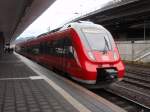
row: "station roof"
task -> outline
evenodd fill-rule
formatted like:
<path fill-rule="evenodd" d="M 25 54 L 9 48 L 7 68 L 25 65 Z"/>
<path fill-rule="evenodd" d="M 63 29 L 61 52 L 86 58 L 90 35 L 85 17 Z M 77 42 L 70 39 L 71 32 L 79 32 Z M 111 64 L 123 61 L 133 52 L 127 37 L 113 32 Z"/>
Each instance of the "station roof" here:
<path fill-rule="evenodd" d="M 112 3 L 114 2 L 109 2 L 107 5 L 102 8 L 90 13 L 78 18 L 72 21 L 85 20 L 89 20 L 94 22 L 95 23 L 101 24 L 105 26 L 108 26 L 116 24 L 124 24 L 129 25 L 137 24 L 137 23 L 146 21 L 150 19 L 150 1 L 148 0 L 115 0 L 120 2 Z"/>
<path fill-rule="evenodd" d="M 4 37 L 6 42 L 9 42 L 13 40 L 27 28 L 30 24 L 48 8 L 55 0 L 1 0 L 0 3 L 0 33 L 3 33 Z"/>
<path fill-rule="evenodd" d="M 100 13 L 106 11 L 119 7 L 121 7 L 125 5 L 139 1 L 140 0 L 113 0 L 115 1 L 111 1 L 106 4 L 106 5 L 101 8 L 97 10 L 87 14 L 88 15 L 82 16 L 85 17 L 92 16 L 92 15 Z"/>

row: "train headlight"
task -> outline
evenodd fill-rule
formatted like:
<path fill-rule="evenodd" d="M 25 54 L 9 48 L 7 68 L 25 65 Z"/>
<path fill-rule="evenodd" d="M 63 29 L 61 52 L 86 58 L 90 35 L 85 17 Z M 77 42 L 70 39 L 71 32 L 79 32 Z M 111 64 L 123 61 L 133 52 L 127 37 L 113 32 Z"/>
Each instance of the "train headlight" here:
<path fill-rule="evenodd" d="M 118 56 L 116 52 L 114 52 L 114 60 L 118 60 Z"/>
<path fill-rule="evenodd" d="M 93 60 L 95 60 L 95 58 L 92 52 L 88 52 L 89 57 Z"/>

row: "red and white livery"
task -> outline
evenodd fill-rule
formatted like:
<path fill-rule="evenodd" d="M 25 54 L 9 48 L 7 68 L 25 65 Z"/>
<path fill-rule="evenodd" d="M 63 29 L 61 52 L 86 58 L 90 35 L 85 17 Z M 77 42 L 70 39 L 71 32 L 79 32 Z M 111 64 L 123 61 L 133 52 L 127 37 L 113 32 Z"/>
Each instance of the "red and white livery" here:
<path fill-rule="evenodd" d="M 16 51 L 21 54 L 29 58 L 45 65 L 50 68 L 57 69 L 62 71 L 68 74 L 73 79 L 85 84 L 89 85 L 94 85 L 103 86 L 122 79 L 124 75 L 125 68 L 120 57 L 119 53 L 112 36 L 109 31 L 100 25 L 89 22 L 74 22 L 76 23 L 71 23 L 66 25 L 62 28 L 57 31 L 53 31 L 46 34 L 44 34 L 34 39 L 24 42 L 20 43 L 16 45 Z"/>

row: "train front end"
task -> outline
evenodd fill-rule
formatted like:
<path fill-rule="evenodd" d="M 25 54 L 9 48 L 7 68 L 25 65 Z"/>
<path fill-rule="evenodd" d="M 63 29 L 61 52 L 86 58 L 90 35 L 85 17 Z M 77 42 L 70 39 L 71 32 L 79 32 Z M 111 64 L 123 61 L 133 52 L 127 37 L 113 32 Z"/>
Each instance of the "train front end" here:
<path fill-rule="evenodd" d="M 84 48 L 85 56 L 86 54 L 87 59 L 82 59 L 82 61 L 84 64 L 84 74 L 83 78 L 88 81 L 93 82 L 90 84 L 99 85 L 107 85 L 117 81 L 123 80 L 122 79 L 124 75 L 125 68 L 123 63 L 120 57 L 119 53 L 112 36 L 109 32 L 108 30 L 107 30 L 103 27 L 99 25 L 94 25 L 96 24 L 87 26 L 88 25 L 80 27 L 80 32 L 79 30 L 81 40 L 83 44 Z"/>

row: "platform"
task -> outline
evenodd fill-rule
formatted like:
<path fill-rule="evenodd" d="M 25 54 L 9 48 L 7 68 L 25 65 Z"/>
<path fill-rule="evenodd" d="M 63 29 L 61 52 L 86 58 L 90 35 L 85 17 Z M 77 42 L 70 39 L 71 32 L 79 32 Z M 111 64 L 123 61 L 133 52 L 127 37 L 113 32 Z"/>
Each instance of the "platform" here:
<path fill-rule="evenodd" d="M 96 95 L 88 90 L 69 80 L 51 71 L 32 61 L 18 54 L 14 53 L 15 54 L 7 54 L 1 57 L 0 60 L 0 112 L 125 112 L 124 110 L 120 108 L 106 100 Z"/>

